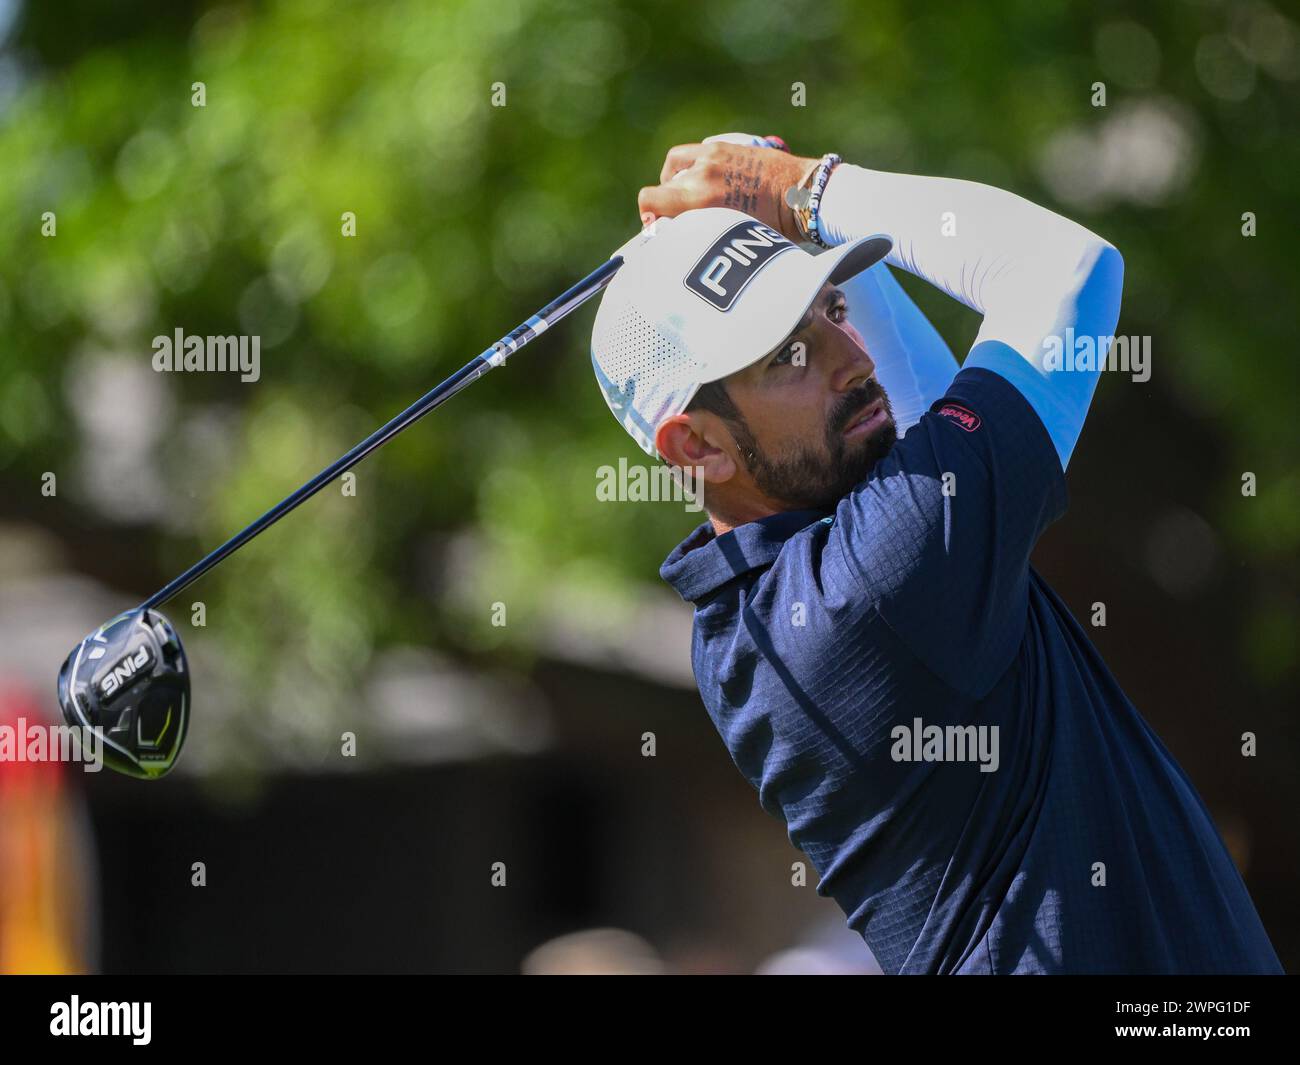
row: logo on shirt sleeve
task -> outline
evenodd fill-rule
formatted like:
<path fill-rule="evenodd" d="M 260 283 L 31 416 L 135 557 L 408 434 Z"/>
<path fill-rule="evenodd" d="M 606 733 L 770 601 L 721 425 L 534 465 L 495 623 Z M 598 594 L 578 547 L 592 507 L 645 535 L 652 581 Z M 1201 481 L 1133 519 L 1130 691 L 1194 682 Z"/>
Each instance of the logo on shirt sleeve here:
<path fill-rule="evenodd" d="M 936 412 L 942 417 L 949 418 L 967 432 L 975 432 L 983 423 L 978 415 L 964 407 L 954 403 L 946 403 Z"/>

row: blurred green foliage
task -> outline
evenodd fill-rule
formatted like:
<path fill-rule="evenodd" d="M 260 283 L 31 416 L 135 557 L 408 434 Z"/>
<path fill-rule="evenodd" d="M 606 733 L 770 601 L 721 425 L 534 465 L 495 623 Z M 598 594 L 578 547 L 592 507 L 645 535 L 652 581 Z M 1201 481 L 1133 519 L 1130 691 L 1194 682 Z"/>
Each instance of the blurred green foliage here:
<path fill-rule="evenodd" d="M 1019 2 L 995 5 L 819 0 L 632 3 L 284 0 L 230 5 L 143 3 L 30 3 L 20 9 L 0 78 L 0 482 L 9 499 L 35 494 L 42 470 L 71 470 L 82 438 L 69 398 L 84 358 L 108 353 L 147 365 L 156 333 L 262 335 L 262 380 L 174 374 L 160 451 L 170 518 L 134 524 L 151 580 L 179 571 L 594 266 L 636 230 L 635 191 L 655 181 L 667 147 L 731 129 L 780 134 L 802 155 L 833 149 L 861 165 L 988 180 L 1065 211 L 1119 245 L 1127 261 L 1123 332 L 1154 336 L 1155 376 L 1146 394 L 1184 419 L 1169 460 L 1203 486 L 1190 499 L 1256 568 L 1243 661 L 1274 682 L 1294 667 L 1294 556 L 1300 533 L 1294 338 L 1300 263 L 1293 246 L 1295 174 L 1300 170 L 1295 26 L 1260 4 Z M 589 375 L 590 306 L 495 375 L 359 467 L 356 499 L 329 490 L 205 579 L 191 595 L 208 603 L 208 633 L 256 684 L 242 694 L 253 717 L 273 698 L 283 721 L 339 707 L 373 648 L 401 639 L 525 660 L 556 588 L 577 589 L 593 610 L 618 611 L 695 519 L 674 506 L 595 505 L 595 468 L 641 455 L 610 418 Z M 1176 182 L 1060 202 L 1059 189 L 1129 165 L 1114 124 L 1148 104 L 1171 116 L 1184 150 Z M 1120 389 L 1103 385 L 1086 444 L 1122 456 L 1126 429 L 1109 416 Z M 975 332 L 969 313 L 907 283 L 959 351 Z M 60 521 L 110 524 L 72 477 Z M 1238 481 L 1246 469 L 1259 475 L 1260 497 L 1243 506 Z M 489 625 L 491 602 L 509 603 L 510 626 Z M 57 238 L 40 234 L 44 211 L 57 212 Z M 1244 211 L 1257 215 L 1259 236 L 1242 237 Z M 341 235 L 343 212 L 356 212 L 356 237 Z M 1107 83 L 1107 107 L 1091 105 L 1096 81 Z M 1073 139 L 1051 163 L 1049 144 L 1066 133 Z M 192 106 L 192 83 L 204 82 L 207 106 Z M 791 106 L 793 84 L 806 86 L 806 106 Z M 505 85 L 506 107 L 492 107 L 493 84 Z"/>

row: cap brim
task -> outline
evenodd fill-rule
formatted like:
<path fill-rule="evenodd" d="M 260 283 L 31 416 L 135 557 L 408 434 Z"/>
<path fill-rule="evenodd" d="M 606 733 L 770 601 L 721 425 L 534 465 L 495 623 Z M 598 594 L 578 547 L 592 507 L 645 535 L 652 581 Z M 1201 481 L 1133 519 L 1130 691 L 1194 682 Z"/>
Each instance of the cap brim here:
<path fill-rule="evenodd" d="M 833 284 L 839 284 L 884 259 L 892 248 L 892 239 L 883 235 L 874 235 L 857 240 L 816 257 L 815 261 L 831 257 L 830 268 L 825 278 Z"/>
<path fill-rule="evenodd" d="M 725 346 L 730 358 L 717 359 L 701 379 L 701 383 L 722 379 L 759 361 L 782 345 L 795 330 L 825 284 L 840 284 L 884 259 L 892 248 L 892 238 L 877 234 L 860 238 L 816 255 L 801 250 L 786 252 L 774 262 L 765 284 L 754 284 L 755 295 L 760 295 L 760 309 L 751 320 L 750 344 L 746 344 L 733 337 Z M 772 299 L 763 290 L 769 287 L 780 292 L 780 298 Z"/>

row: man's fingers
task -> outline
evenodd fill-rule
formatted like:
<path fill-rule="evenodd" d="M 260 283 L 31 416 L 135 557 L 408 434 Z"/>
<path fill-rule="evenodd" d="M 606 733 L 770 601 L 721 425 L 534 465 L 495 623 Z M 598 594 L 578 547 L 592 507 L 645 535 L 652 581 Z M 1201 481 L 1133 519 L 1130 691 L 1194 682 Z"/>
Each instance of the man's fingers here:
<path fill-rule="evenodd" d="M 699 143 L 674 146 L 668 151 L 659 179 L 661 184 L 668 184 L 678 172 L 690 168 L 701 154 L 708 150 L 708 145 Z"/>
<path fill-rule="evenodd" d="M 691 201 L 698 198 L 698 191 L 689 189 L 680 185 L 660 185 L 643 187 L 637 196 L 638 210 L 642 218 L 649 213 L 656 217 L 672 217 L 700 205 Z"/>

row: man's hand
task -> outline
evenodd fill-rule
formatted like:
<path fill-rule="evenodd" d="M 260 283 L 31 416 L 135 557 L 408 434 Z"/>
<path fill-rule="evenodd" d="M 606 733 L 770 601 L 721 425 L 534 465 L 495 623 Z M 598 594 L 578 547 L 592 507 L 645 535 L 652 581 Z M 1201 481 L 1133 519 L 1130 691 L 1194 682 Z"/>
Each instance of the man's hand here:
<path fill-rule="evenodd" d="M 638 195 L 638 207 L 643 225 L 659 217 L 673 217 L 688 210 L 717 206 L 729 207 L 750 214 L 796 243 L 804 239 L 785 200 L 786 189 L 799 185 L 817 164 L 819 160 L 793 156 L 786 152 L 770 148 L 750 147 L 721 142 L 676 145 L 667 154 L 658 185 L 643 188 Z"/>

